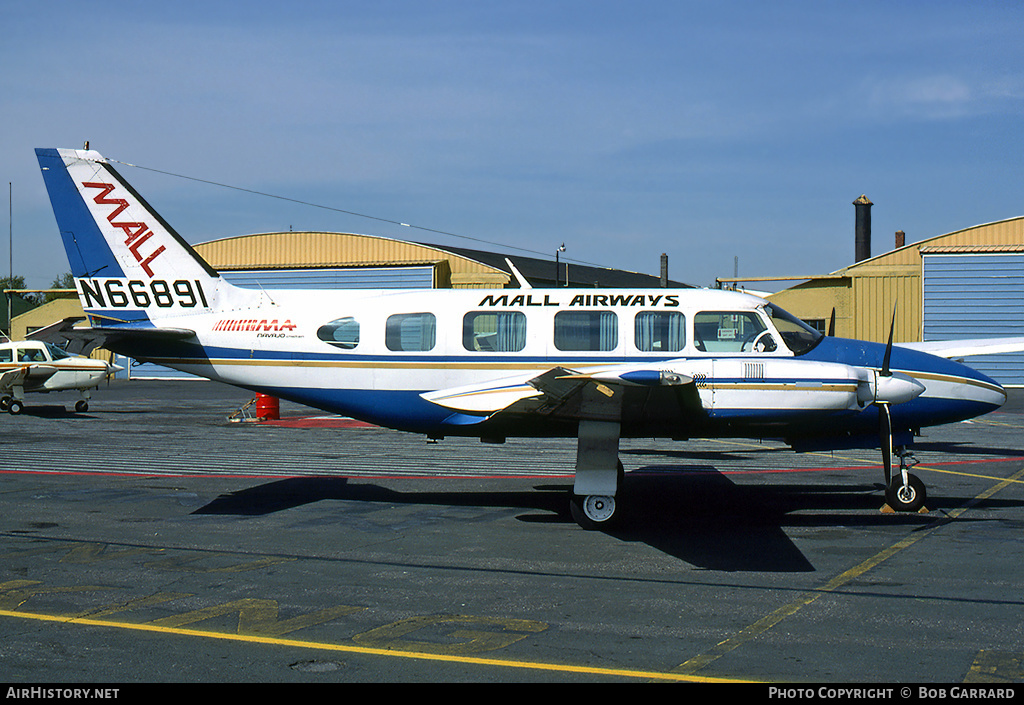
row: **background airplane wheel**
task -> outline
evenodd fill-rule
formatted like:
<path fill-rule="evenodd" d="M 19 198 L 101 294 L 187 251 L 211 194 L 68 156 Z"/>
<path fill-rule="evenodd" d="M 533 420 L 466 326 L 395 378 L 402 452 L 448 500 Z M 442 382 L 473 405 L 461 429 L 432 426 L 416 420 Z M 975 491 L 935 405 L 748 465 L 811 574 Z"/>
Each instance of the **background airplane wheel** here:
<path fill-rule="evenodd" d="M 924 505 L 926 497 L 926 490 L 923 482 L 916 475 L 908 474 L 908 486 L 904 488 L 902 477 L 898 475 L 893 479 L 886 491 L 886 501 L 892 509 L 902 512 L 915 512 L 920 510 Z"/>
<path fill-rule="evenodd" d="M 76 402 L 75 407 L 76 412 L 83 413 L 87 411 L 89 407 L 88 404 L 85 400 L 80 400 Z"/>

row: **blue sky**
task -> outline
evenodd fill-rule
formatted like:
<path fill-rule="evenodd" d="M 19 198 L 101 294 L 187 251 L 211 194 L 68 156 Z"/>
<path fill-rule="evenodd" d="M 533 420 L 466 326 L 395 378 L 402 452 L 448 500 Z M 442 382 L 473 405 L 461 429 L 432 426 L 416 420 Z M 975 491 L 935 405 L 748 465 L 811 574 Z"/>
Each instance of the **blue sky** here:
<path fill-rule="evenodd" d="M 660 253 L 668 253 L 671 278 L 703 286 L 733 274 L 735 257 L 742 276 L 787 276 L 834 271 L 854 261 L 854 200 L 863 193 L 873 201 L 873 254 L 891 250 L 895 230 L 905 230 L 909 242 L 1024 213 L 1024 4 L 999 2 L 740 2 L 399 0 L 314 2 L 0 2 L 0 141 L 3 185 L 11 184 L 14 271 L 42 288 L 68 269 L 33 151 L 37 147 L 80 147 L 85 140 L 110 159 L 325 206 L 316 208 L 120 165 L 119 169 L 189 242 L 293 228 L 365 233 L 418 241 L 550 256 L 563 241 L 569 260 L 658 274 Z M 8 237 L 0 236 L 0 273 L 8 273 Z M 399 221 L 461 237 L 402 227 L 382 221 Z M 383 218 L 358 218 L 330 208 Z"/>

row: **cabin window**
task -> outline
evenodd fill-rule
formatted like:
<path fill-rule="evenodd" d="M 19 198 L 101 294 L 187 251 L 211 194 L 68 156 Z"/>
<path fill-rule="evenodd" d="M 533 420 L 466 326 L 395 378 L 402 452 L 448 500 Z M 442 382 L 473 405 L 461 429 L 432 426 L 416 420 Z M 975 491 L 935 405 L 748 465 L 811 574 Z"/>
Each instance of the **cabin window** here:
<path fill-rule="evenodd" d="M 677 352 L 682 350 L 686 343 L 685 317 L 682 313 L 657 311 L 658 312 L 641 312 L 635 316 L 635 345 L 638 350 L 644 352 Z"/>
<path fill-rule="evenodd" d="M 360 327 L 358 321 L 351 317 L 342 317 L 320 327 L 317 332 L 317 338 L 335 347 L 342 349 L 353 349 L 359 344 Z"/>
<path fill-rule="evenodd" d="M 436 317 L 430 313 L 395 314 L 388 318 L 386 323 L 385 338 L 387 349 L 394 351 L 429 351 L 435 346 L 436 338 Z"/>
<path fill-rule="evenodd" d="M 464 317 L 463 332 L 463 343 L 466 350 L 482 352 L 517 352 L 523 350 L 526 344 L 526 316 L 521 312 L 512 311 L 508 312 L 470 312 Z"/>
<path fill-rule="evenodd" d="M 4 349 L 0 351 L 0 363 L 8 362 L 7 363 L 13 362 L 13 349 Z"/>
<path fill-rule="evenodd" d="M 776 349 L 777 345 L 762 320 L 755 312 L 703 312 L 696 315 L 694 321 L 694 344 L 701 351 L 734 353 L 743 352 L 770 352 Z"/>
<path fill-rule="evenodd" d="M 46 362 L 47 359 L 42 349 L 38 348 L 18 348 L 17 356 L 18 362 Z"/>
<path fill-rule="evenodd" d="M 618 346 L 618 319 L 616 313 L 604 311 L 563 311 L 556 314 L 554 320 L 554 343 L 557 349 L 564 351 L 612 351 Z"/>

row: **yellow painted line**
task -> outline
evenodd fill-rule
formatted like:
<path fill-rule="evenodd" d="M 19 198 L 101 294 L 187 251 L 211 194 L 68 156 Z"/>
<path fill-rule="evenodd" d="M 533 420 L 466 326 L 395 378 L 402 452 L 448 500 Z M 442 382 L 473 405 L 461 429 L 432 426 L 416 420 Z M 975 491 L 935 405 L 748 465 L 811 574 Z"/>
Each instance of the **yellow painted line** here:
<path fill-rule="evenodd" d="M 809 591 L 717 644 L 709 651 L 688 660 L 672 670 L 680 673 L 693 674 L 715 661 L 772 629 L 785 619 L 794 615 L 820 598 L 836 591 L 900 552 L 915 544 L 949 522 L 956 519 L 969 509 L 1000 491 L 1024 478 L 1024 468 L 1010 477 L 1001 480 L 960 507 L 937 519 L 932 525 L 916 534 L 908 536 L 857 565 L 833 578 L 821 587 Z"/>
<path fill-rule="evenodd" d="M 967 424 L 986 425 L 1007 428 L 1016 428 L 1014 429 L 1024 428 L 1024 425 L 993 421 L 993 420 L 981 418 L 977 418 L 962 422 L 963 423 Z"/>
<path fill-rule="evenodd" d="M 839 460 L 849 463 L 859 463 L 868 466 L 881 466 L 878 458 L 868 459 L 849 455 L 845 455 L 840 452 L 814 451 L 799 453 L 805 456 L 829 458 L 835 460 Z M 924 464 L 919 464 L 912 467 L 912 471 L 926 471 L 941 474 L 955 475 L 993 481 L 1004 481 L 1000 477 L 940 468 Z M 740 442 L 733 439 L 698 439 L 707 442 L 737 446 L 742 448 L 771 449 L 771 447 L 761 444 Z M 972 462 L 982 463 L 991 462 L 1007 462 L 1017 460 L 1024 462 L 1024 455 L 1019 458 L 993 458 L 989 460 L 984 459 Z M 1024 484 L 1024 480 L 1006 480 L 1012 484 Z M 899 473 L 898 464 L 894 462 L 894 475 Z M 783 452 L 789 449 L 781 446 L 776 449 Z"/>
<path fill-rule="evenodd" d="M 982 650 L 977 655 L 963 683 L 1003 683 L 1018 682 L 1024 679 L 1024 653 Z"/>
<path fill-rule="evenodd" d="M 960 476 L 995 481 L 1002 481 L 1008 484 L 1024 484 L 1024 480 L 1018 479 L 1003 479 L 999 477 L 966 472 L 918 465 L 914 469 L 926 470 L 934 473 Z M 1024 458 L 1020 458 L 1020 462 L 1024 462 Z"/>
<path fill-rule="evenodd" d="M 74 625 L 122 629 L 170 635 L 216 639 L 230 641 L 364 655 L 423 660 L 473 665 L 591 675 L 595 676 L 682 682 L 721 683 L 752 682 L 734 679 L 703 677 L 680 673 L 618 668 L 607 668 L 540 662 L 429 653 L 307 641 L 169 627 L 150 624 L 139 624 L 66 616 L 60 616 L 5 610 L 0 610 L 0 617 L 5 617 Z"/>

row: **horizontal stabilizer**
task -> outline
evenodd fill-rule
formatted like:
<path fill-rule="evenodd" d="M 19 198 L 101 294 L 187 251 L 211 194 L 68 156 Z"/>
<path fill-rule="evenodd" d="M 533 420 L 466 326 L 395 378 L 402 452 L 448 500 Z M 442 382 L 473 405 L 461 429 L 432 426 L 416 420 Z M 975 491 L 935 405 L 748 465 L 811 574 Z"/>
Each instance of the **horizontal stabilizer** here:
<path fill-rule="evenodd" d="M 179 328 L 133 327 L 111 326 L 76 328 L 75 324 L 84 319 L 71 317 L 30 333 L 27 338 L 64 346 L 69 353 L 87 355 L 96 347 L 104 347 L 128 340 L 145 341 L 179 341 L 195 337 L 194 330 Z"/>

